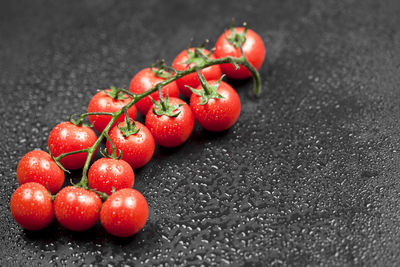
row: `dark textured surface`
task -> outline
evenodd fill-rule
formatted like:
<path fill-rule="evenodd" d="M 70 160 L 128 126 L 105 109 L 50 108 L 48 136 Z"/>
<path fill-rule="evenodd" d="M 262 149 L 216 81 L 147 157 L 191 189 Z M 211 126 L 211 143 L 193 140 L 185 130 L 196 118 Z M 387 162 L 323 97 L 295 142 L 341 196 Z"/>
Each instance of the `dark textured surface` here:
<path fill-rule="evenodd" d="M 87 1 L 0 1 L 0 116 L 1 122 L 0 185 L 0 265 L 77 264 L 157 264 L 183 265 L 205 263 L 243 265 L 344 265 L 391 266 L 400 264 L 400 125 L 400 1 L 182 1 Z M 191 139 L 183 146 L 174 150 L 159 149 L 150 164 L 136 172 L 136 188 L 146 196 L 151 210 L 149 220 L 144 230 L 134 237 L 122 240 L 108 236 L 99 225 L 84 233 L 72 233 L 53 223 L 48 229 L 34 233 L 22 230 L 13 220 L 9 211 L 9 200 L 17 185 L 15 170 L 18 161 L 27 152 L 35 148 L 45 149 L 49 130 L 58 123 L 68 118 L 69 114 L 84 112 L 91 97 L 97 89 L 115 85 L 128 85 L 133 74 L 162 57 L 169 62 L 184 48 L 192 36 L 196 44 L 207 38 L 213 43 L 233 17 L 239 22 L 246 21 L 266 42 L 268 63 L 261 69 L 264 91 L 259 99 L 251 98 L 251 81 L 233 83 L 242 99 L 242 112 L 238 123 L 230 130 L 221 134 L 207 133 L 197 127 Z"/>

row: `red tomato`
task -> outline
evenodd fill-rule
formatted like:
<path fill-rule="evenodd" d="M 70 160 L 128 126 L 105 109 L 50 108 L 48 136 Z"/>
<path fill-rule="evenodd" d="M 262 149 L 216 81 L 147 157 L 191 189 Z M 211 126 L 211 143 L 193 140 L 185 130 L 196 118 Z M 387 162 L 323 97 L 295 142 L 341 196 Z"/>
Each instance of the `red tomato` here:
<path fill-rule="evenodd" d="M 106 94 L 103 90 L 94 95 L 89 104 L 88 108 L 88 112 L 111 112 L 113 113 L 120 110 L 123 107 L 129 103 L 132 99 L 125 95 L 126 99 L 116 99 Z M 111 116 L 105 115 L 89 115 L 88 118 L 94 129 L 101 133 L 111 120 Z M 128 114 L 131 119 L 136 119 L 137 113 L 136 108 L 137 107 L 133 106 L 128 109 Z M 124 114 L 117 119 L 117 122 L 122 122 L 125 118 Z M 107 88 L 106 92 L 110 93 L 113 91 Z M 124 95 L 122 94 L 120 97 Z"/>
<path fill-rule="evenodd" d="M 12 194 L 10 206 L 12 215 L 16 222 L 26 229 L 31 230 L 39 230 L 44 228 L 49 225 L 52 221 L 54 217 L 54 212 L 53 203 L 50 195 L 47 190 L 43 185 L 33 182 L 29 182 L 18 187 L 16 191 Z"/>
<path fill-rule="evenodd" d="M 128 188 L 126 189 L 122 189 L 116 192 L 105 201 L 100 212 L 100 220 L 102 225 L 108 233 L 120 237 L 128 237 L 140 231 L 144 226 L 147 220 L 149 211 L 147 201 L 141 193 L 134 189 Z"/>
<path fill-rule="evenodd" d="M 96 141 L 97 137 L 95 133 L 91 128 L 84 126 L 77 126 L 69 122 L 62 122 L 52 129 L 49 136 L 48 141 L 48 146 L 51 153 L 56 157 L 63 153 L 70 152 L 82 149 L 90 148 Z M 83 167 L 87 157 L 87 153 L 83 152 L 82 153 L 72 154 L 60 159 L 60 163 L 67 169 L 79 169 Z"/>
<path fill-rule="evenodd" d="M 265 46 L 263 41 L 259 35 L 252 30 L 248 29 L 245 35 L 245 41 L 242 45 L 243 51 L 246 58 L 256 69 L 259 69 L 263 63 L 265 56 Z M 231 28 L 222 34 L 217 41 L 216 44 L 215 56 L 218 58 L 227 57 L 225 56 L 239 57 L 241 56 L 241 52 L 239 47 L 235 47 L 232 43 L 227 40 L 227 36 L 229 39 L 232 35 Z M 221 64 L 221 70 L 229 77 L 235 79 L 245 79 L 251 77 L 251 74 L 245 67 L 241 66 L 237 71 L 233 64 Z M 244 27 L 235 27 L 235 33 L 240 34 L 244 32 Z"/>
<path fill-rule="evenodd" d="M 98 191 L 111 195 L 113 186 L 116 191 L 125 188 L 132 188 L 134 181 L 134 173 L 132 168 L 126 161 L 108 158 L 101 158 L 93 163 L 88 172 L 88 177 L 89 187 Z"/>
<path fill-rule="evenodd" d="M 185 49 L 175 58 L 173 62 L 172 67 L 178 70 L 182 71 L 199 64 L 198 62 L 202 62 L 204 60 L 200 57 L 192 57 L 190 64 L 185 63 L 190 59 L 190 57 Z M 196 72 L 186 75 L 179 79 L 177 81 L 178 86 L 182 94 L 187 97 L 190 97 L 192 93 L 185 85 L 187 85 L 193 88 L 197 88 L 200 84 L 198 77 Z M 208 67 L 201 70 L 200 71 L 204 76 L 206 80 L 217 80 L 222 76 L 221 70 L 219 65 L 215 65 Z M 211 53 L 206 49 L 202 49 L 200 48 L 204 55 L 208 55 Z M 190 54 L 194 54 L 195 48 L 190 48 L 189 51 L 193 53 Z M 217 58 L 213 54 L 208 58 L 213 59 Z"/>
<path fill-rule="evenodd" d="M 35 150 L 29 152 L 22 157 L 18 164 L 17 171 L 17 178 L 20 185 L 30 182 L 35 182 L 40 184 L 48 188 L 51 194 L 56 194 L 62 186 L 64 182 L 65 176 L 63 171 L 55 162 L 48 153 L 40 150 Z"/>
<path fill-rule="evenodd" d="M 227 129 L 231 127 L 237 120 L 240 114 L 241 106 L 240 99 L 238 95 L 234 89 L 228 84 L 222 81 L 221 82 L 217 90 L 217 92 L 224 97 L 216 99 L 215 98 L 209 99 L 207 103 L 203 105 L 198 105 L 201 101 L 201 97 L 193 93 L 190 100 L 190 106 L 195 116 L 196 121 L 204 128 L 210 131 L 222 131 Z M 209 81 L 208 83 L 211 85 L 215 85 L 218 81 Z M 203 89 L 200 85 L 197 89 Z"/>
<path fill-rule="evenodd" d="M 128 137 L 124 137 L 122 132 L 117 126 L 112 128 L 109 134 L 110 137 L 117 149 L 117 155 L 120 155 L 118 150 L 122 150 L 122 159 L 129 163 L 133 169 L 139 168 L 143 166 L 149 162 L 152 157 L 154 153 L 155 147 L 155 142 L 153 137 L 148 128 L 139 122 L 135 122 L 137 129 L 141 129 L 135 134 L 129 135 Z M 106 146 L 109 154 L 113 153 L 111 145 L 107 140 Z M 121 127 L 125 127 L 125 122 L 117 124 Z"/>
<path fill-rule="evenodd" d="M 145 120 L 146 125 L 152 134 L 157 144 L 166 147 L 174 147 L 178 146 L 182 144 L 188 139 L 191 134 L 193 130 L 194 124 L 194 116 L 189 106 L 181 99 L 172 97 L 173 98 L 169 98 L 169 105 L 176 105 L 183 104 L 183 105 L 174 110 L 174 114 L 177 114 L 179 111 L 179 115 L 175 117 L 171 117 L 167 115 L 156 115 L 151 109 L 148 113 Z"/>
<path fill-rule="evenodd" d="M 93 192 L 79 187 L 67 186 L 62 189 L 57 195 L 54 202 L 55 215 L 60 224 L 66 228 L 73 231 L 81 231 L 86 230 L 95 225 L 99 218 L 99 214 L 102 204 L 101 200 L 97 194 Z"/>
<path fill-rule="evenodd" d="M 159 77 L 152 72 L 150 68 L 146 68 L 137 73 L 132 79 L 130 83 L 130 91 L 136 94 L 140 94 L 150 89 L 159 83 L 165 80 L 165 78 Z M 162 96 L 165 98 L 167 90 L 170 97 L 179 97 L 179 89 L 176 80 L 161 88 Z M 149 97 L 145 97 L 135 104 L 139 110 L 145 116 L 149 110 L 152 106 L 152 102 Z M 158 92 L 155 92 L 150 95 L 154 100 L 159 100 L 159 96 Z"/>

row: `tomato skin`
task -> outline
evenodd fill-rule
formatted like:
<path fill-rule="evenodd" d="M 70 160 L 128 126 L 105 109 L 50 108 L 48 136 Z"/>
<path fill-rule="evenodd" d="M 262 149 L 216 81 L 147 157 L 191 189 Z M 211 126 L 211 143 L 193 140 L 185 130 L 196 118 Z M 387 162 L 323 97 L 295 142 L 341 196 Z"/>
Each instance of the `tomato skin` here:
<path fill-rule="evenodd" d="M 15 190 L 11 198 L 10 207 L 12 215 L 16 222 L 26 229 L 31 230 L 39 230 L 44 228 L 48 226 L 52 221 L 54 217 L 54 211 L 53 202 L 50 195 L 47 190 L 44 186 L 38 183 L 33 182 L 29 182 L 23 184 Z"/>
<path fill-rule="evenodd" d="M 184 85 L 187 85 L 193 88 L 197 88 L 200 84 L 196 71 L 195 73 L 188 74 L 184 76 L 176 81 L 180 91 L 185 97 L 190 97 L 193 92 Z M 186 49 L 179 53 L 173 62 L 172 67 L 178 70 L 182 71 L 194 66 L 194 63 L 187 64 L 185 63 L 189 58 L 187 51 Z M 208 67 L 198 71 L 203 74 L 206 80 L 218 80 L 222 74 L 221 69 L 219 65 L 215 65 Z M 203 49 L 203 54 L 207 55 L 211 52 L 206 49 Z M 214 59 L 217 57 L 213 54 L 209 58 Z M 191 48 L 189 50 L 194 52 L 195 48 Z"/>
<path fill-rule="evenodd" d="M 124 137 L 122 132 L 117 128 L 119 127 L 114 127 L 109 133 L 110 137 L 117 149 L 117 157 L 119 154 L 119 148 L 122 152 L 122 159 L 129 163 L 133 169 L 142 167 L 150 161 L 154 153 L 155 147 L 155 142 L 153 137 L 151 133 L 148 128 L 139 122 L 135 121 L 136 127 L 138 130 L 140 127 L 140 131 L 127 137 Z M 106 146 L 109 154 L 112 154 L 112 149 L 111 144 L 107 140 Z M 125 122 L 117 124 L 121 127 L 125 127 Z"/>
<path fill-rule="evenodd" d="M 156 84 L 161 82 L 165 80 L 165 78 L 159 77 L 152 72 L 150 68 L 145 68 L 136 74 L 132 79 L 130 83 L 130 88 L 129 86 L 131 92 L 136 94 L 140 94 L 150 89 L 156 85 Z M 167 90 L 170 97 L 179 97 L 179 89 L 176 80 L 161 88 L 162 96 L 165 97 Z M 136 103 L 138 110 L 144 115 L 146 115 L 153 104 L 149 97 L 145 97 Z M 155 92 L 150 95 L 154 100 L 159 100 L 159 96 L 158 92 Z"/>
<path fill-rule="evenodd" d="M 30 182 L 35 182 L 40 184 L 48 188 L 51 194 L 56 194 L 64 183 L 65 177 L 63 170 L 59 167 L 47 152 L 39 150 L 33 150 L 24 155 L 19 162 L 17 168 L 17 179 L 20 185 Z"/>
<path fill-rule="evenodd" d="M 146 116 L 145 123 L 146 127 L 148 127 L 154 138 L 156 143 L 162 146 L 167 147 L 176 147 L 184 143 L 190 136 L 193 130 L 194 124 L 194 116 L 190 108 L 187 103 L 182 100 L 178 98 L 169 98 L 169 104 L 172 105 L 185 104 L 178 108 L 175 112 L 181 112 L 177 117 L 170 117 L 166 115 L 161 115 L 161 116 L 154 114 L 151 109 Z"/>
<path fill-rule="evenodd" d="M 140 231 L 144 226 L 148 218 L 148 205 L 146 200 L 140 192 L 134 189 L 128 188 L 126 189 L 122 189 L 116 192 L 107 199 L 103 204 L 100 214 L 100 220 L 102 225 L 109 234 L 120 237 L 128 237 Z"/>
<path fill-rule="evenodd" d="M 195 116 L 196 121 L 204 128 L 210 131 L 223 131 L 231 127 L 237 120 L 240 114 L 241 106 L 240 99 L 238 95 L 234 89 L 228 84 L 222 81 L 221 82 L 217 90 L 218 93 L 224 97 L 219 99 L 211 99 L 204 105 L 198 105 L 201 101 L 201 97 L 193 93 L 190 100 L 190 106 Z M 215 85 L 218 81 L 209 81 L 209 85 Z M 203 89 L 200 85 L 197 89 Z"/>
<path fill-rule="evenodd" d="M 101 200 L 97 194 L 93 192 L 79 187 L 67 186 L 62 189 L 57 195 L 54 202 L 55 215 L 60 224 L 66 228 L 73 231 L 83 231 L 88 229 L 95 225 L 99 218 L 99 214 L 102 204 Z"/>
<path fill-rule="evenodd" d="M 247 60 L 258 70 L 262 65 L 265 57 L 265 46 L 263 41 L 259 35 L 252 30 L 248 29 L 246 33 L 246 40 L 242 45 L 244 54 Z M 235 47 L 225 38 L 231 36 L 231 30 L 229 29 L 222 34 L 217 41 L 216 44 L 215 56 L 218 58 L 227 57 L 225 56 L 239 57 L 241 56 L 240 47 Z M 238 66 L 240 67 L 237 71 L 233 64 L 221 64 L 221 69 L 224 74 L 231 78 L 236 79 L 245 79 L 251 77 L 251 73 L 243 66 Z M 237 33 L 241 33 L 244 31 L 244 27 L 236 27 L 235 30 Z"/>
<path fill-rule="evenodd" d="M 95 133 L 91 128 L 84 126 L 77 126 L 69 122 L 62 122 L 52 129 L 49 136 L 48 141 L 48 146 L 51 153 L 56 157 L 63 153 L 70 152 L 82 149 L 90 148 L 96 141 L 97 137 Z M 67 169 L 79 169 L 83 167 L 87 157 L 87 153 L 83 152 L 75 154 L 69 155 L 61 159 L 60 158 L 60 163 Z"/>
<path fill-rule="evenodd" d="M 124 106 L 128 104 L 132 99 L 128 97 L 124 99 L 118 100 L 114 99 L 108 95 L 102 90 L 93 96 L 88 106 L 88 112 L 109 112 L 113 113 L 120 110 Z M 105 115 L 89 115 L 88 118 L 94 129 L 99 132 L 102 132 L 107 125 L 111 121 L 111 116 Z M 128 109 L 128 113 L 129 117 L 135 120 L 137 115 L 137 111 L 135 105 Z M 125 115 L 123 114 L 118 118 L 116 122 L 120 122 L 124 121 Z M 107 88 L 106 92 L 111 92 L 111 90 Z M 117 125 L 115 123 L 113 126 Z"/>
<path fill-rule="evenodd" d="M 101 158 L 93 163 L 88 172 L 88 177 L 89 187 L 98 191 L 111 195 L 113 186 L 116 191 L 125 188 L 132 188 L 134 181 L 134 172 L 132 168 L 126 161 L 109 158 Z"/>

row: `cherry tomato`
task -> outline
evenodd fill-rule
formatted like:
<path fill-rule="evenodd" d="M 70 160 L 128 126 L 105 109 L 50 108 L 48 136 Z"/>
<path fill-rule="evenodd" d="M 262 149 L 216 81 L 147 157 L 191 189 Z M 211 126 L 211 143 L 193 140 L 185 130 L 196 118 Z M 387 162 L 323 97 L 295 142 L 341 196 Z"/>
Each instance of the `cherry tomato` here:
<path fill-rule="evenodd" d="M 145 120 L 146 125 L 152 134 L 157 144 L 166 147 L 174 147 L 178 146 L 182 144 L 188 139 L 191 134 L 193 130 L 194 124 L 194 116 L 189 106 L 181 99 L 172 97 L 173 98 L 169 98 L 169 105 L 182 105 L 173 111 L 174 115 L 179 113 L 179 115 L 175 117 L 171 117 L 167 115 L 157 115 L 151 109 L 148 113 Z"/>
<path fill-rule="evenodd" d="M 264 60 L 265 56 L 265 46 L 263 41 L 259 35 L 252 30 L 248 29 L 245 35 L 244 34 L 245 40 L 242 45 L 243 51 L 246 58 L 256 69 L 260 68 Z M 215 56 L 218 58 L 229 56 L 236 57 L 241 57 L 241 52 L 239 46 L 235 47 L 227 38 L 232 38 L 232 30 L 230 29 L 222 34 L 217 41 L 216 44 Z M 244 67 L 242 65 L 237 71 L 233 64 L 221 64 L 221 70 L 229 77 L 235 79 L 245 79 L 251 77 L 251 73 Z M 236 33 L 233 37 L 238 36 L 244 32 L 245 28 L 243 26 L 234 28 Z"/>
<path fill-rule="evenodd" d="M 165 80 L 165 78 L 159 77 L 154 73 L 152 71 L 150 68 L 146 68 L 137 73 L 132 79 L 130 83 L 130 91 L 136 94 L 140 94 L 150 89 L 156 85 L 156 84 L 161 82 Z M 179 89 L 176 80 L 161 88 L 162 96 L 165 97 L 168 90 L 169 96 L 175 97 L 179 97 Z M 145 97 L 136 103 L 138 110 L 144 115 L 146 115 L 152 106 L 152 102 L 149 97 Z M 158 100 L 159 96 L 158 92 L 155 92 L 150 95 L 154 100 Z"/>
<path fill-rule="evenodd" d="M 182 71 L 199 64 L 204 60 L 200 57 L 194 55 L 195 48 L 189 48 L 190 55 L 189 56 L 187 50 L 183 50 L 173 61 L 172 67 L 178 70 Z M 200 84 L 196 71 L 195 73 L 188 74 L 177 80 L 178 87 L 183 95 L 187 97 L 190 97 L 192 93 L 186 86 L 187 85 L 193 88 L 197 88 Z M 219 65 L 215 65 L 208 67 L 201 70 L 200 71 L 204 76 L 206 80 L 217 80 L 222 76 L 221 70 Z M 200 48 L 200 49 L 204 55 L 208 56 L 211 52 L 206 49 Z M 212 54 L 208 57 L 211 59 L 217 58 Z M 186 62 L 191 61 L 191 64 Z"/>
<path fill-rule="evenodd" d="M 53 203 L 51 197 L 46 188 L 42 185 L 38 183 L 33 182 L 23 183 L 20 187 L 18 187 L 12 196 L 10 206 L 12 215 L 16 222 L 26 229 L 31 230 L 39 230 L 44 228 L 49 225 L 52 221 L 54 217 L 54 212 Z"/>
<path fill-rule="evenodd" d="M 52 129 L 49 136 L 48 141 L 48 146 L 51 153 L 56 157 L 63 153 L 70 152 L 91 147 L 96 141 L 97 137 L 95 133 L 91 128 L 84 126 L 77 126 L 69 122 L 62 122 Z M 79 169 L 83 167 L 86 160 L 88 154 L 85 152 L 69 155 L 61 159 L 60 158 L 60 163 L 67 169 Z"/>
<path fill-rule="evenodd" d="M 89 187 L 101 192 L 111 195 L 113 187 L 117 191 L 124 188 L 132 188 L 134 181 L 134 173 L 132 168 L 126 161 L 108 158 L 101 158 L 93 163 L 88 172 L 88 177 Z"/>
<path fill-rule="evenodd" d="M 88 112 L 109 112 L 113 113 L 120 110 L 124 106 L 128 104 L 132 99 L 125 95 L 121 93 L 115 97 L 118 99 L 115 99 L 111 96 L 112 90 L 108 89 L 104 91 L 101 91 L 94 95 L 89 104 L 88 108 Z M 94 129 L 99 132 L 102 132 L 107 125 L 111 121 L 111 116 L 105 115 L 89 115 L 88 118 Z M 133 106 L 128 109 L 128 114 L 131 119 L 136 119 L 137 113 L 136 108 L 137 107 Z M 124 121 L 126 115 L 122 115 L 117 119 L 117 123 L 118 122 Z"/>
<path fill-rule="evenodd" d="M 101 200 L 97 194 L 93 192 L 79 187 L 67 186 L 62 189 L 57 195 L 54 202 L 55 215 L 60 224 L 66 228 L 73 231 L 81 231 L 86 230 L 95 225 L 99 218 L 99 214 L 102 204 Z"/>
<path fill-rule="evenodd" d="M 116 192 L 107 199 L 104 203 L 100 213 L 100 220 L 102 225 L 108 233 L 120 237 L 128 237 L 140 231 L 144 226 L 147 220 L 149 211 L 147 201 L 141 193 L 134 189 L 129 188 L 125 189 L 122 189 Z"/>
<path fill-rule="evenodd" d="M 240 99 L 238 95 L 234 89 L 228 84 L 222 81 L 216 91 L 224 98 L 214 99 L 216 98 L 209 99 L 207 103 L 203 105 L 198 105 L 201 101 L 201 97 L 193 93 L 190 100 L 190 106 L 194 114 L 196 121 L 204 128 L 210 131 L 222 131 L 227 129 L 231 127 L 237 120 L 240 114 L 241 106 Z M 208 83 L 211 85 L 215 85 L 218 81 L 209 81 Z M 200 85 L 197 89 L 203 89 Z"/>
<path fill-rule="evenodd" d="M 17 179 L 20 185 L 30 182 L 35 182 L 40 184 L 44 186 L 49 189 L 52 194 L 56 194 L 62 186 L 64 182 L 65 177 L 64 172 L 55 162 L 48 153 L 40 150 L 35 150 L 29 152 L 22 157 L 18 164 L 17 169 Z"/>
<path fill-rule="evenodd" d="M 110 137 L 117 149 L 117 155 L 120 155 L 118 150 L 122 150 L 122 159 L 129 163 L 133 169 L 139 168 L 143 166 L 149 162 L 152 157 L 154 153 L 155 147 L 155 142 L 153 137 L 148 128 L 139 122 L 135 122 L 137 129 L 141 129 L 137 133 L 124 137 L 122 132 L 117 126 L 113 127 L 109 133 Z M 112 152 L 112 147 L 108 140 L 106 146 L 109 154 L 113 153 Z M 125 127 L 125 121 L 117 125 L 121 127 Z"/>

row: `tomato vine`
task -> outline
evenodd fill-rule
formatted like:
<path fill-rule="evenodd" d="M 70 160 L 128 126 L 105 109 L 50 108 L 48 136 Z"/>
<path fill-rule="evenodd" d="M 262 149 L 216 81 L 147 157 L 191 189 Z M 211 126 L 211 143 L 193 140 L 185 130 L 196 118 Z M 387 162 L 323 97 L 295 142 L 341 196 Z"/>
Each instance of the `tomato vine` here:
<path fill-rule="evenodd" d="M 148 203 L 140 192 L 132 188 L 135 178 L 133 169 L 142 167 L 151 160 L 157 144 L 164 147 L 177 147 L 187 141 L 193 131 L 195 121 L 204 129 L 217 132 L 226 130 L 234 125 L 240 115 L 241 105 L 238 93 L 228 84 L 223 81 L 224 74 L 233 79 L 246 79 L 252 76 L 254 81 L 253 93 L 257 96 L 261 93 L 261 81 L 258 71 L 265 57 L 265 47 L 263 41 L 257 34 L 246 27 L 232 27 L 220 36 L 214 49 L 209 51 L 202 45 L 196 48 L 188 48 L 177 55 L 170 67 L 162 61 L 141 71 L 132 78 L 129 89 L 112 87 L 99 92 L 92 97 L 86 113 L 70 115 L 69 121 L 60 123 L 51 130 L 48 140 L 48 152 L 34 150 L 28 153 L 22 158 L 17 167 L 17 179 L 21 186 L 13 193 L 10 206 L 13 217 L 25 229 L 39 230 L 47 226 L 55 215 L 61 226 L 74 231 L 81 231 L 92 227 L 99 220 L 109 234 L 123 237 L 132 235 L 141 230 L 145 224 L 148 217 Z M 77 169 L 82 169 L 81 180 L 77 183 L 60 189 L 64 183 L 65 173 Z M 145 124 L 136 120 L 137 110 L 145 116 Z M 98 150 L 104 157 L 91 164 L 93 157 Z M 189 104 L 179 98 L 179 93 L 190 98 Z M 99 148 L 102 141 L 107 141 L 103 150 Z"/>
<path fill-rule="evenodd" d="M 111 120 L 100 134 L 94 144 L 88 148 L 61 154 L 58 156 L 53 158 L 56 162 L 63 170 L 68 172 L 59 162 L 60 159 L 69 155 L 84 152 L 88 153 L 82 172 L 82 176 L 80 182 L 74 185 L 77 187 L 81 187 L 85 189 L 89 189 L 88 184 L 88 175 L 87 175 L 91 160 L 93 156 L 103 139 L 106 138 L 111 144 L 113 151 L 112 156 L 116 157 L 116 148 L 108 134 L 113 125 L 121 115 L 127 113 L 127 110 L 142 99 L 157 91 L 160 91 L 162 87 L 186 75 L 208 67 L 213 65 L 231 63 L 238 69 L 240 64 L 249 70 L 252 75 L 254 84 L 253 87 L 253 92 L 255 96 L 259 96 L 261 89 L 261 78 L 256 68 L 248 61 L 244 55 L 242 47 L 240 46 L 242 57 L 235 57 L 229 56 L 215 59 L 211 59 L 201 53 L 200 48 L 194 48 L 198 55 L 202 55 L 204 60 L 197 65 L 185 70 L 181 71 L 175 69 L 162 63 L 159 64 L 159 68 L 164 69 L 171 74 L 171 75 L 148 90 L 140 94 L 135 94 L 125 89 L 119 88 L 117 89 L 133 99 L 126 105 L 116 112 L 112 113 L 106 112 L 90 112 L 81 114 L 76 121 L 71 117 L 70 119 L 71 123 L 78 125 L 82 125 L 85 117 L 92 115 L 107 115 L 111 117 Z M 100 196 L 101 198 L 106 199 L 108 195 L 96 191 Z"/>

